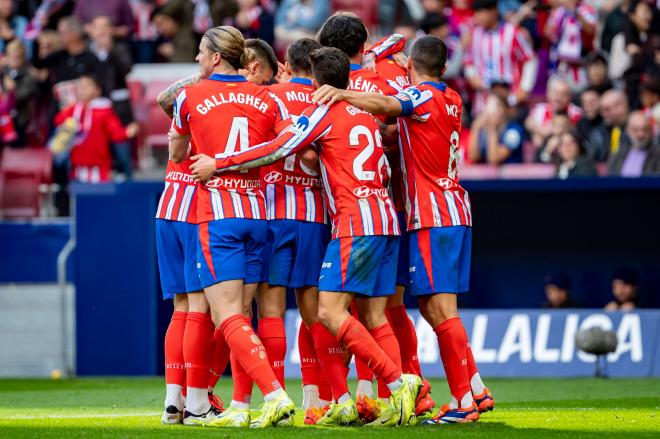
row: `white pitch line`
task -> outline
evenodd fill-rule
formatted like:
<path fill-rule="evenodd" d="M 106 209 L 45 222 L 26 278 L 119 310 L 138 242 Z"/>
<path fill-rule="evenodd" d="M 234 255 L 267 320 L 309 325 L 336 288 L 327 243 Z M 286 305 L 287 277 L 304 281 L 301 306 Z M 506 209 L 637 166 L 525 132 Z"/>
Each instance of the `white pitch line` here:
<path fill-rule="evenodd" d="M 54 419 L 83 419 L 106 418 L 138 417 L 157 416 L 162 414 L 159 412 L 144 412 L 140 413 L 94 413 L 75 415 L 58 414 L 36 415 L 14 415 L 4 416 L 3 419 L 18 420 Z"/>

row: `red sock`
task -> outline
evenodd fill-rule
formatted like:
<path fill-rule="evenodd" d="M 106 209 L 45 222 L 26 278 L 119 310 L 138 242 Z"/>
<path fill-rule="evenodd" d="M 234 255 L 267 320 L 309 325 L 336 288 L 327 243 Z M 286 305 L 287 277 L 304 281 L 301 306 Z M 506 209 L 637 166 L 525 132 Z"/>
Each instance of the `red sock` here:
<path fill-rule="evenodd" d="M 226 368 L 229 361 L 230 352 L 229 347 L 223 337 L 222 333 L 219 329 L 215 329 L 213 337 L 213 351 L 211 362 L 211 372 L 209 375 L 208 388 L 213 389 Z"/>
<path fill-rule="evenodd" d="M 326 377 L 322 370 L 320 370 L 319 379 L 319 399 L 323 401 L 333 401 L 333 395 L 331 386 L 329 381 Z M 344 382 L 346 382 L 347 372 L 344 375 Z M 345 368 L 346 371 L 349 369 Z M 337 397 L 342 396 L 338 395 Z"/>
<path fill-rule="evenodd" d="M 409 374 L 413 374 L 421 376 L 421 370 L 417 354 L 418 342 L 414 325 L 406 311 L 404 304 L 387 309 L 386 314 L 398 341 L 399 345 L 402 364 L 402 372 Z"/>
<path fill-rule="evenodd" d="M 393 382 L 401 377 L 401 369 L 387 356 L 362 324 L 352 317 L 348 317 L 343 323 L 337 336 L 340 343 L 352 352 L 356 358 L 359 358 L 370 366 L 376 376 L 383 379 L 387 383 Z"/>
<path fill-rule="evenodd" d="M 373 380 L 374 374 L 372 370 L 368 367 L 366 363 L 356 356 L 355 359 L 356 371 L 358 380 L 371 381 Z M 351 305 L 351 313 L 355 320 L 359 320 L 359 316 L 357 308 L 354 300 Z"/>
<path fill-rule="evenodd" d="M 331 334 L 321 323 L 317 322 L 310 328 L 310 332 L 314 341 L 314 345 L 319 361 L 322 374 L 326 377 L 330 384 L 333 399 L 336 399 L 348 392 L 348 387 L 346 377 L 347 373 L 347 369 L 344 363 L 344 351 L 336 337 Z"/>
<path fill-rule="evenodd" d="M 466 393 L 471 392 L 470 381 L 468 374 L 466 355 L 467 337 L 460 318 L 453 318 L 445 321 L 433 329 L 437 336 L 442 360 L 451 394 L 457 400 L 460 408 L 462 398 Z"/>
<path fill-rule="evenodd" d="M 276 376 L 272 370 L 263 344 L 250 325 L 248 325 L 244 317 L 238 314 L 230 317 L 224 320 L 221 326 L 221 330 L 224 337 L 232 352 L 245 371 L 255 382 L 264 395 L 281 388 Z"/>
<path fill-rule="evenodd" d="M 282 388 L 285 388 L 284 371 L 284 362 L 286 355 L 286 335 L 284 326 L 284 322 L 282 318 L 261 318 L 258 323 L 258 335 L 265 348 L 271 367 L 276 377 Z"/>
<path fill-rule="evenodd" d="M 376 342 L 385 353 L 395 364 L 400 370 L 401 366 L 401 360 L 400 351 L 397 339 L 389 322 L 369 331 L 371 335 Z M 380 378 L 378 380 L 378 398 L 388 398 L 391 394 L 386 382 Z"/>
<path fill-rule="evenodd" d="M 253 380 L 247 373 L 240 364 L 235 355 L 231 352 L 230 356 L 233 387 L 233 393 L 232 400 L 245 403 L 250 403 L 253 386 Z"/>
<path fill-rule="evenodd" d="M 475 374 L 479 372 L 475 361 L 473 355 L 469 341 L 469 337 L 468 337 L 466 332 L 464 329 L 465 337 L 467 341 L 466 346 L 466 353 L 467 365 L 468 377 L 471 381 Z"/>
<path fill-rule="evenodd" d="M 210 313 L 190 312 L 187 315 L 184 337 L 183 351 L 186 367 L 186 376 L 187 386 L 194 388 L 200 388 L 207 389 L 209 370 L 211 339 L 211 335 L 209 330 L 211 319 Z"/>
<path fill-rule="evenodd" d="M 299 329 L 298 336 L 298 348 L 299 352 L 302 381 L 302 386 L 311 385 L 320 386 L 320 368 L 314 347 L 314 342 L 307 326 L 304 322 L 302 322 Z"/>
<path fill-rule="evenodd" d="M 165 336 L 165 344 L 164 348 L 165 358 L 165 378 L 166 384 L 176 384 L 183 387 L 185 383 L 185 365 L 183 351 L 183 342 L 187 316 L 187 312 L 174 311 Z"/>

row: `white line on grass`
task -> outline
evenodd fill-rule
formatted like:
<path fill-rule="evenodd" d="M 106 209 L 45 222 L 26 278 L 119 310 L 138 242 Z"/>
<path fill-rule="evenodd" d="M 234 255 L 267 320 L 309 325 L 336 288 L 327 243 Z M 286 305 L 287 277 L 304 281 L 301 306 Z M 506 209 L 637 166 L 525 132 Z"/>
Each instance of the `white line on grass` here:
<path fill-rule="evenodd" d="M 83 419 L 106 418 L 140 417 L 157 416 L 161 414 L 160 412 L 143 412 L 141 413 L 94 413 L 74 415 L 62 414 L 29 415 L 15 415 L 3 416 L 4 419 L 17 420 L 26 420 L 49 419 Z"/>

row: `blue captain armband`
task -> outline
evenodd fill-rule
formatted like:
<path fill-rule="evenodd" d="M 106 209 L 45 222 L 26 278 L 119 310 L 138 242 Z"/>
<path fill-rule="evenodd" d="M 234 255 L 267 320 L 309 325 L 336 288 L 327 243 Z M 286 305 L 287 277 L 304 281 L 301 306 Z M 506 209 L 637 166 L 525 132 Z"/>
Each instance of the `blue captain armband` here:
<path fill-rule="evenodd" d="M 433 97 L 432 93 L 428 90 L 420 90 L 415 87 L 409 87 L 394 96 L 401 103 L 402 109 L 401 116 L 411 116 L 416 108 L 425 103 Z"/>

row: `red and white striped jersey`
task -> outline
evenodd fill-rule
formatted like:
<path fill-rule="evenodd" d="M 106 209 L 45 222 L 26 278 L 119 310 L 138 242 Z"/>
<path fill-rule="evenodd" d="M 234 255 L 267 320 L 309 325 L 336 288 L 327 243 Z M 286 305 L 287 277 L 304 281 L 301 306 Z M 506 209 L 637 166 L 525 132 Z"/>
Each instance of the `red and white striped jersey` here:
<path fill-rule="evenodd" d="M 397 90 L 389 85 L 378 73 L 372 70 L 368 70 L 357 64 L 350 64 L 350 81 L 348 89 L 360 92 L 365 92 L 378 93 L 386 95 L 393 95 L 397 93 Z"/>
<path fill-rule="evenodd" d="M 312 105 L 298 118 L 297 124 L 282 132 L 275 140 L 230 156 L 217 159 L 217 168 L 228 170 L 245 169 L 266 165 L 298 151 L 313 143 L 318 144 L 322 176 L 328 208 L 331 217 L 333 238 L 357 236 L 388 235 L 398 235 L 400 231 L 395 210 L 386 188 L 389 180 L 389 167 L 383 152 L 379 129 L 374 116 L 344 102 L 337 102 L 332 107 Z"/>
<path fill-rule="evenodd" d="M 166 169 L 165 186 L 162 192 L 158 206 L 156 218 L 196 224 L 197 220 L 196 207 L 197 209 L 197 186 L 193 181 L 193 177 L 190 171 L 190 166 L 193 162 L 189 159 L 179 164 L 169 161 Z"/>
<path fill-rule="evenodd" d="M 391 89 L 397 92 L 401 91 L 410 85 L 408 75 L 408 71 L 394 60 L 392 56 L 393 55 L 404 50 L 406 41 L 404 36 L 397 34 L 393 34 L 382 38 L 366 51 L 376 54 L 376 70 L 379 76 L 384 79 Z"/>
<path fill-rule="evenodd" d="M 534 106 L 530 112 L 530 116 L 536 125 L 543 128 L 548 128 L 551 126 L 554 114 L 551 106 L 547 103 L 539 103 Z M 569 103 L 566 109 L 566 113 L 572 124 L 576 124 L 581 118 L 583 113 L 581 108 L 571 103 Z"/>
<path fill-rule="evenodd" d="M 460 157 L 459 144 L 460 138 L 462 102 L 460 95 L 443 83 L 426 82 L 414 87 L 410 87 L 396 96 L 402 104 L 402 113 L 398 120 L 400 140 L 401 164 L 405 180 L 406 208 L 408 223 L 408 230 L 461 225 L 471 226 L 472 222 L 469 196 L 458 182 L 458 164 Z"/>
<path fill-rule="evenodd" d="M 262 168 L 262 174 L 266 190 L 266 207 L 268 219 L 287 219 L 323 223 L 327 223 L 327 211 L 322 193 L 321 178 L 317 171 L 304 165 L 296 155 L 292 155 L 271 165 Z M 314 90 L 311 79 L 294 78 L 287 83 L 275 84 L 269 87 L 270 92 L 279 98 L 286 108 L 294 121 L 312 102 L 312 94 Z"/>
<path fill-rule="evenodd" d="M 582 57 L 583 49 L 590 50 L 593 48 L 593 34 L 589 36 L 584 33 L 582 27 L 579 17 L 593 26 L 598 25 L 598 12 L 592 6 L 582 2 L 575 11 L 569 9 L 562 6 L 558 6 L 551 12 L 546 25 L 547 34 L 553 44 L 551 55 L 551 60 L 557 62 L 563 61 L 577 65 L 582 66 L 583 62 Z M 592 41 L 584 40 L 590 37 Z"/>
<path fill-rule="evenodd" d="M 175 100 L 173 126 L 178 133 L 184 135 L 191 135 L 198 153 L 214 157 L 248 149 L 252 145 L 259 144 L 271 139 L 291 122 L 285 107 L 277 98 L 269 93 L 268 89 L 248 82 L 240 75 L 230 75 L 212 74 L 210 78 L 184 87 Z M 265 197 L 259 169 L 245 172 L 231 172 L 215 176 L 198 188 L 197 219 L 199 223 L 215 220 L 233 218 L 266 219 Z"/>
<path fill-rule="evenodd" d="M 487 30 L 481 27 L 475 27 L 471 44 L 466 53 L 465 65 L 466 69 L 473 69 L 476 75 L 482 79 L 487 86 L 498 81 L 503 81 L 509 83 L 515 93 L 519 88 L 523 65 L 527 61 L 535 57 L 533 47 L 526 33 L 520 28 L 508 22 L 501 22 L 494 30 Z"/>

